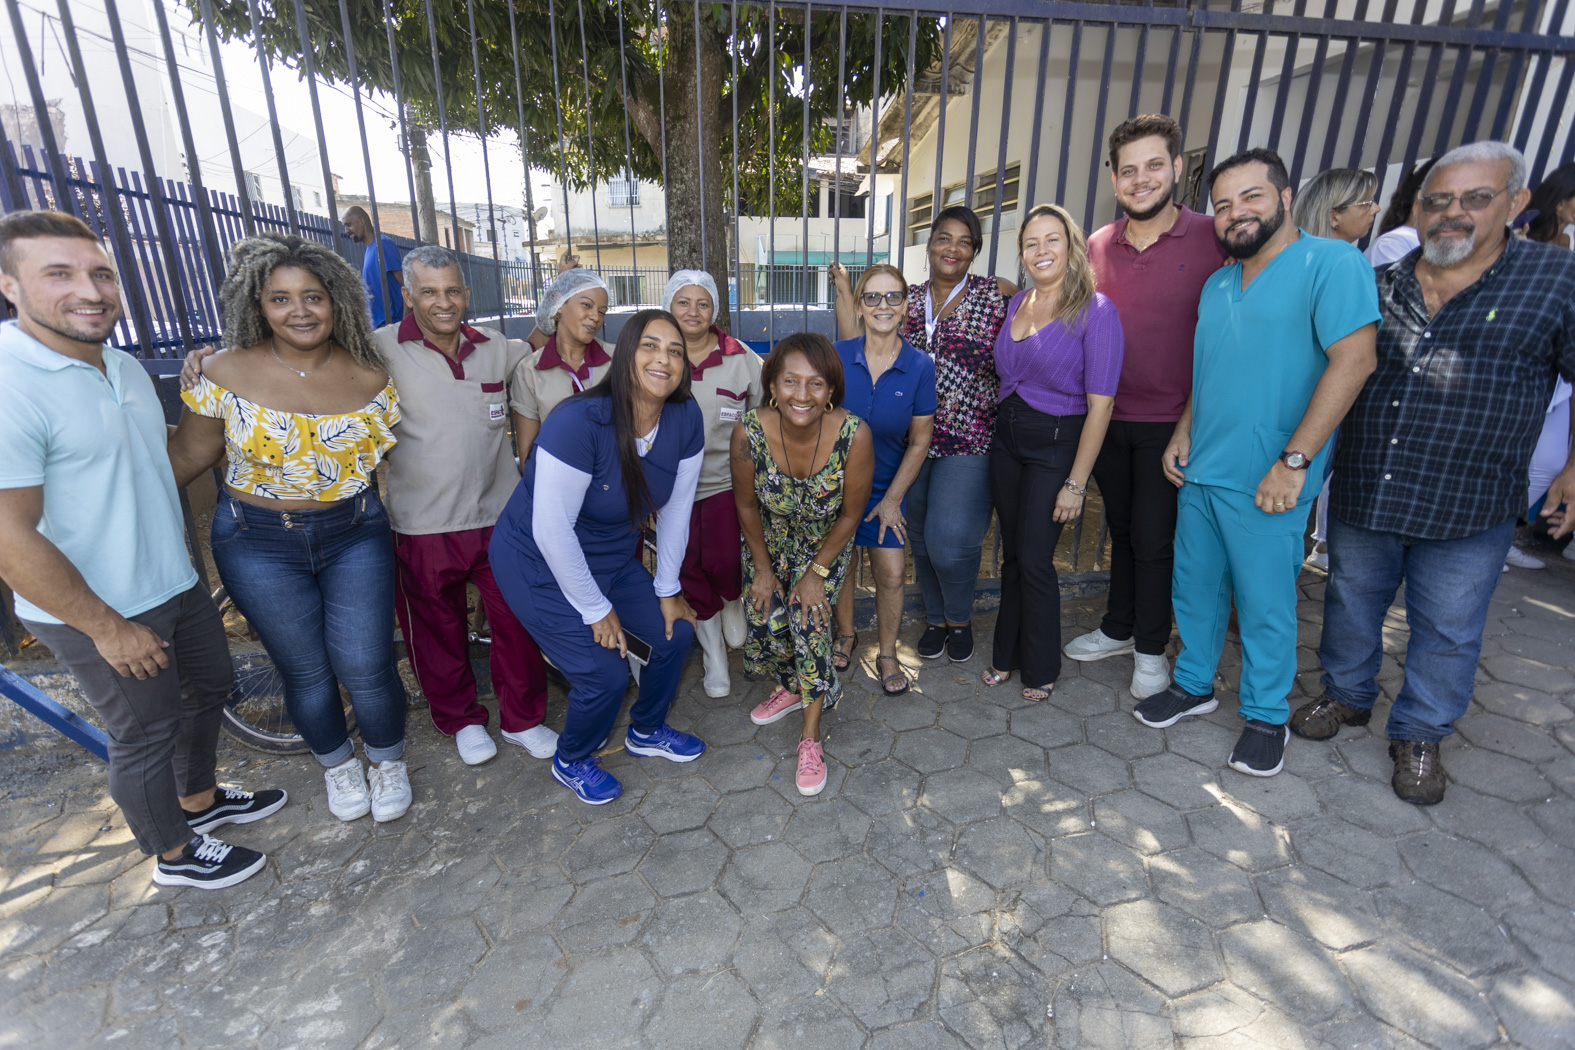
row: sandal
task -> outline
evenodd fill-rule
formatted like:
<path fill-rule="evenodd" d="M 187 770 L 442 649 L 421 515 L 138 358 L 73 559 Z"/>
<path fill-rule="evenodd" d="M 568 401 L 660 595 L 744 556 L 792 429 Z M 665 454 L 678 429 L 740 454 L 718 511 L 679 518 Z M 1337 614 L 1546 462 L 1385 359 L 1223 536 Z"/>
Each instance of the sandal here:
<path fill-rule="evenodd" d="M 1022 695 L 1024 699 L 1035 702 L 1039 702 L 1048 699 L 1053 689 L 1054 684 L 1053 682 L 1043 687 L 1037 687 L 1025 686 L 1022 691 Z"/>
<path fill-rule="evenodd" d="M 890 661 L 898 666 L 898 670 L 891 674 L 885 675 L 880 678 L 882 689 L 886 696 L 897 696 L 906 693 L 910 687 L 910 683 L 906 675 L 901 669 L 900 663 L 895 655 L 877 654 L 877 668 L 881 661 Z M 900 688 L 892 688 L 892 684 L 897 681 L 901 682 Z"/>
<path fill-rule="evenodd" d="M 988 687 L 994 687 L 1009 680 L 1013 672 L 1009 671 L 1003 672 L 996 669 L 992 666 L 987 667 L 985 671 L 981 673 L 981 679 L 984 685 Z"/>
<path fill-rule="evenodd" d="M 853 653 L 857 646 L 857 632 L 845 635 L 837 635 L 834 640 L 832 655 L 833 666 L 838 672 L 845 671 L 850 667 Z M 841 649 L 841 643 L 844 639 L 852 642 L 846 652 Z"/>

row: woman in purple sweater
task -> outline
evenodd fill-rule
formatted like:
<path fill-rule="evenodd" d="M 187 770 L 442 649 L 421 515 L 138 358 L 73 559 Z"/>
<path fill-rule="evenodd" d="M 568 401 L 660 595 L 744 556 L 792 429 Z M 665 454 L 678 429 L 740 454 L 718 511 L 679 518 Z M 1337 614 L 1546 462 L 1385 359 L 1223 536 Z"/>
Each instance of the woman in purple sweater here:
<path fill-rule="evenodd" d="M 992 687 L 1019 671 L 1025 699 L 1046 700 L 1062 668 L 1059 584 L 1053 560 L 1062 525 L 1081 516 L 1088 481 L 1111 417 L 1123 356 L 1123 334 L 1115 305 L 1096 291 L 1084 233 L 1064 208 L 1040 204 L 1029 210 L 1018 236 L 1020 263 L 1030 283 L 1012 298 L 995 344 L 995 366 L 1000 379 L 1000 403 L 990 453 L 990 476 L 1002 550 L 1000 607 L 995 630 L 992 665 L 981 676 Z"/>

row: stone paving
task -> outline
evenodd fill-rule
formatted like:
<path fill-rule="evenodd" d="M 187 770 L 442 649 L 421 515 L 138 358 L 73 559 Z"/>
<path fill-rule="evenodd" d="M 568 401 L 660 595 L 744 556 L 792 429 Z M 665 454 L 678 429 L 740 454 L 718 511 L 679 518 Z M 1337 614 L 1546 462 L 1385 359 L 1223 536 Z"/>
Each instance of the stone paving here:
<path fill-rule="evenodd" d="M 248 785 L 287 786 L 293 801 L 280 815 L 226 836 L 271 853 L 267 871 L 232 891 L 158 890 L 107 795 L 101 764 L 49 741 L 9 752 L 0 833 L 0 1047 L 170 1047 L 765 1048 L 1280 1047 L 1573 1047 L 1575 1034 L 1575 564 L 1555 559 L 1545 573 L 1510 572 L 1494 601 L 1475 706 L 1443 751 L 1452 782 L 1443 805 L 1421 810 L 1393 798 L 1381 730 L 1347 730 L 1335 744 L 1292 742 L 1283 774 L 1259 781 L 1222 768 L 1239 726 L 1230 698 L 1238 664 L 1223 668 L 1226 701 L 1215 715 L 1156 733 L 1131 719 L 1127 659 L 1069 667 L 1046 704 L 977 684 L 987 646 L 968 665 L 924 665 L 913 694 L 885 700 L 862 672 L 828 725 L 829 787 L 806 800 L 793 790 L 795 718 L 758 730 L 745 715 L 764 687 L 708 701 L 692 666 L 672 720 L 709 741 L 707 756 L 688 767 L 617 754 L 606 761 L 628 789 L 619 802 L 597 810 L 572 801 L 538 762 L 509 746 L 491 764 L 467 769 L 418 711 L 411 717 L 414 808 L 400 822 L 343 824 L 327 814 L 320 775 L 308 759 L 267 759 L 225 744 L 222 775 Z M 1300 692 L 1315 691 L 1322 578 L 1303 575 Z M 1098 623 L 1097 601 L 1069 604 L 1067 638 Z M 1404 646 L 1404 612 L 1394 611 L 1387 634 L 1391 653 Z M 1400 668 L 1387 658 L 1382 683 L 1391 696 Z"/>

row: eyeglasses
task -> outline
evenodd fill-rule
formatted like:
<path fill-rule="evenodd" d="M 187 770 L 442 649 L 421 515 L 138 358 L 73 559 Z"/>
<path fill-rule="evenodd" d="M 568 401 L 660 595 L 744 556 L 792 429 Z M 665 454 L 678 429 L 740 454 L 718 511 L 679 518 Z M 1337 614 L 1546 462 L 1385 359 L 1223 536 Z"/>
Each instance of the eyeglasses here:
<path fill-rule="evenodd" d="M 886 304 L 894 306 L 904 301 L 907 297 L 907 292 L 894 290 L 885 293 L 869 292 L 862 293 L 860 298 L 863 305 L 872 308 L 880 305 L 883 300 Z"/>
<path fill-rule="evenodd" d="M 1498 191 L 1474 190 L 1458 195 L 1448 194 L 1430 194 L 1419 197 L 1418 202 L 1423 211 L 1430 213 L 1438 213 L 1446 211 L 1454 201 L 1458 199 L 1463 210 L 1473 212 L 1482 210 L 1489 206 L 1496 197 L 1507 192 L 1507 187 Z"/>
<path fill-rule="evenodd" d="M 1372 208 L 1377 206 L 1377 202 L 1373 200 L 1365 200 L 1342 205 L 1334 210 L 1346 210 L 1354 208 Z"/>

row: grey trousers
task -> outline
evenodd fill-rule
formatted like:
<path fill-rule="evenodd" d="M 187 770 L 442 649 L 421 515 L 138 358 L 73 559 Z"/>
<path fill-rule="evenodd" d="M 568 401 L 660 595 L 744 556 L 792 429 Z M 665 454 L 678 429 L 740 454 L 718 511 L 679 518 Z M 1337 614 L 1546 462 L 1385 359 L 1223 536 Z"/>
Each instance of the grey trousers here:
<path fill-rule="evenodd" d="M 26 626 L 75 676 L 82 691 L 103 720 L 108 739 L 110 791 L 144 854 L 157 854 L 180 847 L 193 836 L 178 799 L 216 786 L 216 751 L 222 708 L 232 690 L 234 673 L 222 619 L 209 597 L 197 586 L 133 618 L 167 642 L 170 667 L 145 681 L 119 675 L 100 655 L 90 637 L 66 625 L 26 622 Z"/>

